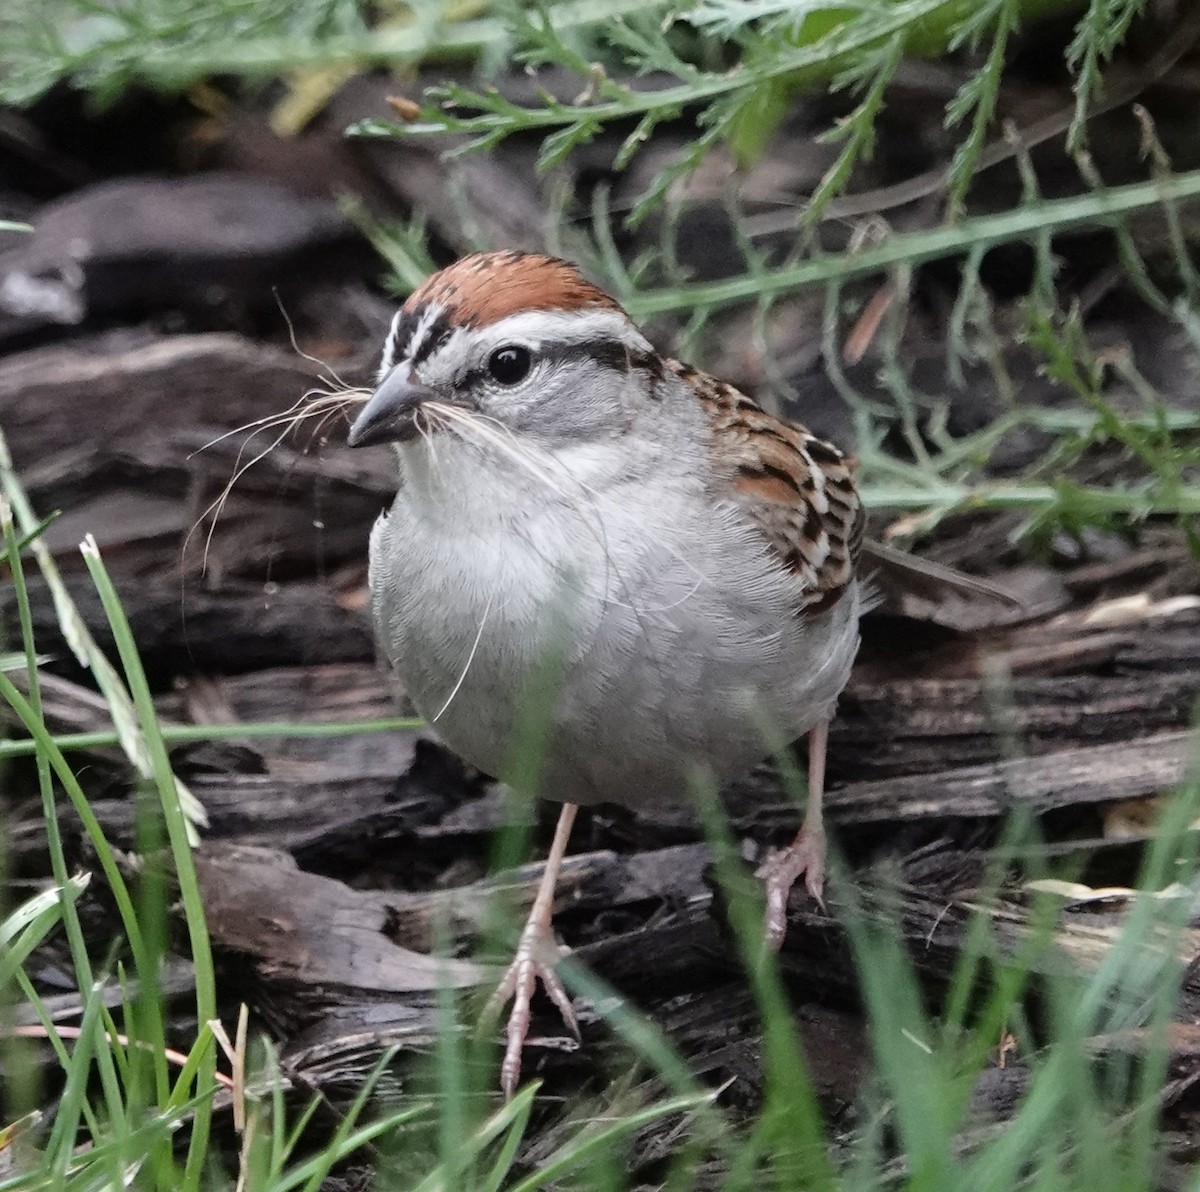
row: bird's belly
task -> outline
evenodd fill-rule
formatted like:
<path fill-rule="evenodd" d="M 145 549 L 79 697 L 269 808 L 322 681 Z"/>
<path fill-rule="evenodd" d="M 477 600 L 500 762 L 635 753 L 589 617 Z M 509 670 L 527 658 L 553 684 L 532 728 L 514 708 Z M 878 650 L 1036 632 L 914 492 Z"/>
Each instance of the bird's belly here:
<path fill-rule="evenodd" d="M 697 781 L 723 782 L 744 773 L 762 758 L 800 736 L 830 714 L 847 679 L 858 647 L 857 593 L 852 593 L 827 621 L 798 630 L 789 611 L 782 616 L 773 602 L 713 600 L 698 592 L 693 596 L 693 618 L 656 618 L 647 613 L 628 626 L 636 644 L 615 659 L 594 658 L 585 678 L 568 673 L 560 697 L 558 728 L 544 759 L 543 795 L 580 802 L 609 801 L 630 805 L 687 798 Z M 731 618 L 731 607 L 739 620 L 738 633 L 712 634 L 711 627 L 719 618 Z"/>
<path fill-rule="evenodd" d="M 725 549 L 709 558 L 701 544 L 678 544 L 669 552 L 620 546 L 618 568 L 579 552 L 578 530 L 560 534 L 542 525 L 533 532 L 434 536 L 398 508 L 373 534 L 371 583 L 377 632 L 411 699 L 445 743 L 475 766 L 500 777 L 539 773 L 538 795 L 563 801 L 640 803 L 685 798 L 690 780 L 706 773 L 720 780 L 736 775 L 828 714 L 846 681 L 857 646 L 857 593 L 851 593 L 823 620 L 804 626 L 792 616 L 786 595 L 758 551 Z M 605 540 L 616 541 L 623 527 L 609 525 Z"/>

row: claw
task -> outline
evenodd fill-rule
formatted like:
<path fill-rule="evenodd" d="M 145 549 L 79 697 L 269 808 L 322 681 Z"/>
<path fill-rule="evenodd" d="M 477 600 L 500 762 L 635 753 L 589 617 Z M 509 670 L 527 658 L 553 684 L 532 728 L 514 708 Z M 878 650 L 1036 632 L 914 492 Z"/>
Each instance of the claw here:
<path fill-rule="evenodd" d="M 569 996 L 554 968 L 561 951 L 551 928 L 554 889 L 577 808 L 572 804 L 564 804 L 540 885 L 511 965 L 485 1007 L 484 1018 L 496 1017 L 509 998 L 513 1003 L 506 1030 L 506 1046 L 500 1072 L 500 1084 L 506 1100 L 514 1095 L 520 1077 L 522 1053 L 528 1034 L 531 1017 L 531 1001 L 539 980 L 576 1040 L 580 1039 L 578 1021 Z"/>
<path fill-rule="evenodd" d="M 500 1070 L 500 1085 L 507 1101 L 515 1094 L 521 1071 L 522 1052 L 527 1038 L 531 1019 L 531 1001 L 539 980 L 550 999 L 559 1011 L 565 1024 L 578 1041 L 580 1037 L 578 1021 L 569 996 L 547 955 L 555 955 L 560 951 L 547 924 L 544 928 L 531 920 L 523 933 L 515 956 L 505 975 L 489 999 L 485 1011 L 486 1016 L 497 1016 L 505 1003 L 512 998 L 513 1003 L 506 1030 L 506 1047 Z"/>
<path fill-rule="evenodd" d="M 787 905 L 790 892 L 797 879 L 803 875 L 808 892 L 824 912 L 823 892 L 825 869 L 825 837 L 822 812 L 828 721 L 823 721 L 811 730 L 809 738 L 809 762 L 808 803 L 802 828 L 791 845 L 768 856 L 755 875 L 764 880 L 766 905 L 764 924 L 764 944 L 771 952 L 779 952 L 787 927 Z"/>
<path fill-rule="evenodd" d="M 764 937 L 767 948 L 776 952 L 780 949 L 787 930 L 787 903 L 793 885 L 803 875 L 805 879 L 805 887 L 810 895 L 824 911 L 823 897 L 825 844 L 822 835 L 802 829 L 794 842 L 786 848 L 772 853 L 757 870 L 756 875 L 764 881 L 767 907 L 764 924 Z"/>

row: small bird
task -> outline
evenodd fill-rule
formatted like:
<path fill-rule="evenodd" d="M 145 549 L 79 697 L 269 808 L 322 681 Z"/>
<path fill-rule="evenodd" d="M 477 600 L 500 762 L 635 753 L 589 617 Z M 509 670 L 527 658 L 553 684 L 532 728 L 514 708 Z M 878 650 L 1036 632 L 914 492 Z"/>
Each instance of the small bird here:
<path fill-rule="evenodd" d="M 732 386 L 657 352 L 616 302 L 562 259 L 505 250 L 468 256 L 433 275 L 410 296 L 391 324 L 374 393 L 350 426 L 349 445 L 395 444 L 400 490 L 370 535 L 369 599 L 378 641 L 416 707 L 448 747 L 482 770 L 563 806 L 542 880 L 513 961 L 493 1000 L 513 1000 L 500 1083 L 509 1097 L 515 1089 L 537 980 L 577 1034 L 575 1015 L 554 966 L 559 953 L 551 925 L 554 888 L 578 805 L 611 802 L 629 805 L 686 799 L 698 782 L 723 783 L 807 732 L 808 802 L 798 837 L 764 863 L 767 945 L 777 949 L 785 933 L 788 894 L 797 879 L 820 901 L 825 857 L 822 799 L 828 726 L 859 647 L 859 617 L 869 601 L 859 571 L 865 522 L 851 459 L 799 425 L 774 417 Z M 521 748 L 537 750 L 537 779 L 520 762 Z"/>

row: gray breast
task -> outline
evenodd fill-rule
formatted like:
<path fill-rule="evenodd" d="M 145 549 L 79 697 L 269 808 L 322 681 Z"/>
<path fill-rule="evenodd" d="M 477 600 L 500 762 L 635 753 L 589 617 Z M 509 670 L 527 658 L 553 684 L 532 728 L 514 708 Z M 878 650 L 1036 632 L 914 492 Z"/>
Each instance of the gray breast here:
<path fill-rule="evenodd" d="M 597 497 L 585 505 L 541 501 L 519 518 L 462 517 L 435 525 L 403 490 L 390 516 L 376 525 L 371 546 L 372 605 L 380 642 L 418 709 L 448 746 L 487 773 L 511 778 L 517 754 L 540 756 L 540 796 L 574 802 L 614 801 L 629 804 L 685 797 L 691 774 L 706 771 L 721 780 L 739 773 L 770 751 L 770 740 L 793 739 L 829 713 L 847 679 L 857 645 L 858 591 L 853 589 L 826 617 L 807 623 L 795 619 L 792 584 L 735 511 L 684 493 L 652 510 L 631 507 L 619 492 Z"/>

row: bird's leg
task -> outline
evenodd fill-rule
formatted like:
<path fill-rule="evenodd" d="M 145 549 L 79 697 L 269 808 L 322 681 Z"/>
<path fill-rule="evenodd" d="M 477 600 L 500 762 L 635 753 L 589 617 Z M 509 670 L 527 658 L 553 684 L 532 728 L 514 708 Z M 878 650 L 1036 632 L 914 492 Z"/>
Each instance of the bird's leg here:
<path fill-rule="evenodd" d="M 561 812 L 536 896 L 518 943 L 513 961 L 485 1008 L 485 1017 L 495 1016 L 509 999 L 513 1000 L 506 1033 L 507 1044 L 501 1067 L 501 1086 L 507 1100 L 513 1096 L 520 1074 L 522 1050 L 529 1030 L 532 996 L 540 979 L 546 992 L 577 1039 L 579 1035 L 578 1023 L 569 997 L 554 968 L 560 950 L 552 930 L 552 914 L 555 889 L 571 830 L 578 808 L 576 804 L 565 803 Z"/>
<path fill-rule="evenodd" d="M 786 848 L 769 855 L 756 874 L 765 881 L 766 907 L 764 930 L 766 946 L 773 951 L 778 951 L 786 934 L 788 898 L 793 884 L 802 874 L 809 893 L 823 909 L 822 897 L 825 867 L 825 835 L 822 817 L 822 805 L 829 720 L 825 719 L 812 729 L 808 738 L 808 798 L 802 827 L 793 842 Z"/>

